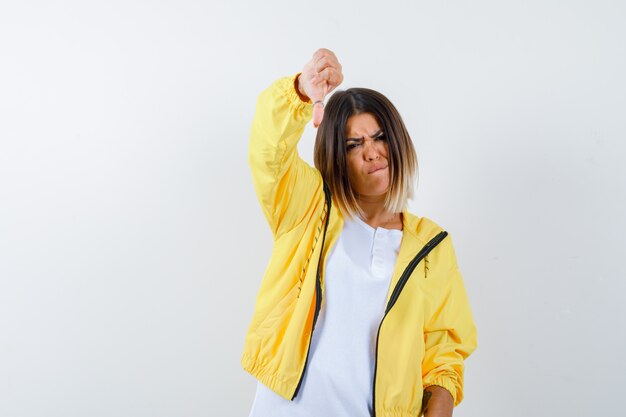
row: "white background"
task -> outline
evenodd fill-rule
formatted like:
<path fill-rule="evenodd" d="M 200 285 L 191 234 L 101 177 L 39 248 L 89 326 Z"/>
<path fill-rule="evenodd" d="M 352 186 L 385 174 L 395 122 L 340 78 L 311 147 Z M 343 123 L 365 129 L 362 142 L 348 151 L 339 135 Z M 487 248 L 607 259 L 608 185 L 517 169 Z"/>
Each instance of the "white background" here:
<path fill-rule="evenodd" d="M 384 92 L 401 111 L 417 148 L 421 177 L 411 211 L 437 221 L 453 238 L 479 331 L 479 349 L 467 360 L 465 399 L 454 416 L 497 417 L 619 415 L 626 385 L 624 299 L 626 152 L 626 7 L 622 1 L 306 1 L 125 1 L 3 1 L 0 5 L 0 415 L 4 417 L 163 416 L 247 416 L 254 393 L 255 380 L 241 369 L 239 361 L 256 294 L 270 252 L 271 238 L 255 196 L 247 163 L 247 140 L 257 94 L 278 77 L 298 72 L 319 46 L 334 50 L 345 68 L 345 87 L 364 86 Z M 311 161 L 314 128 L 307 128 L 299 150 Z"/>

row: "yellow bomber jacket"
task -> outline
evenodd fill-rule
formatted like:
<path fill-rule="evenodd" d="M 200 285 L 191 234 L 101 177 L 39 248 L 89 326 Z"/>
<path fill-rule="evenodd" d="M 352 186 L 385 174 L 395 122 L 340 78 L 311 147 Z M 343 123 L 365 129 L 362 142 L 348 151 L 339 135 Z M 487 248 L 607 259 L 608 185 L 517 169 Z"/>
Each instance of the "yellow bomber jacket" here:
<path fill-rule="evenodd" d="M 323 298 L 325 260 L 342 229 L 343 217 L 328 195 L 319 171 L 302 160 L 297 153 L 297 144 L 312 113 L 312 104 L 303 102 L 295 92 L 293 76 L 280 79 L 259 95 L 252 127 L 249 148 L 249 159 L 255 190 L 274 237 L 273 251 L 257 296 L 254 314 L 246 336 L 242 362 L 244 369 L 281 396 L 289 400 L 293 399 L 297 394 L 307 361 L 312 332 Z M 456 405 L 462 400 L 464 361 L 477 347 L 476 329 L 450 237 L 434 221 L 404 211 L 403 216 L 403 236 L 387 299 L 387 308 L 378 330 L 374 382 L 372 389 L 374 417 L 420 416 L 424 388 L 435 384 L 450 391 Z"/>

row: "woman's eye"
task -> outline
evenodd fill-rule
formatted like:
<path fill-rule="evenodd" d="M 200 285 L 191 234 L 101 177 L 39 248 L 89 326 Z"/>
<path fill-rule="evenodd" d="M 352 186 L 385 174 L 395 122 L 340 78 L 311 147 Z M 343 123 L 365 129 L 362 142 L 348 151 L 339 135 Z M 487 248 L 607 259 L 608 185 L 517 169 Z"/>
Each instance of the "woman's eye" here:
<path fill-rule="evenodd" d="M 386 140 L 386 136 L 383 134 L 382 134 L 378 136 L 374 139 L 379 140 Z"/>
<path fill-rule="evenodd" d="M 357 147 L 359 145 L 357 144 L 351 143 L 353 144 L 349 144 L 348 143 L 347 148 L 348 151 L 352 149 Z"/>

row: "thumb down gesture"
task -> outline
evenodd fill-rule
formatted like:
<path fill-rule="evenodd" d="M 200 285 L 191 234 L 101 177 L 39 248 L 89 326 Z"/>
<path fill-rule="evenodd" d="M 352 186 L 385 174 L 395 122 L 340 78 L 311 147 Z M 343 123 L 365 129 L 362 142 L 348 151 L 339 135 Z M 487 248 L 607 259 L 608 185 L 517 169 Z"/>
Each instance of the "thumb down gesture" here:
<path fill-rule="evenodd" d="M 309 98 L 314 103 L 313 112 L 313 123 L 316 128 L 320 125 L 324 112 L 324 99 L 329 94 L 343 81 L 342 67 L 334 53 L 327 49 L 322 48 L 317 50 L 313 55 L 311 60 L 307 62 L 298 78 L 298 88 L 301 95 Z"/>

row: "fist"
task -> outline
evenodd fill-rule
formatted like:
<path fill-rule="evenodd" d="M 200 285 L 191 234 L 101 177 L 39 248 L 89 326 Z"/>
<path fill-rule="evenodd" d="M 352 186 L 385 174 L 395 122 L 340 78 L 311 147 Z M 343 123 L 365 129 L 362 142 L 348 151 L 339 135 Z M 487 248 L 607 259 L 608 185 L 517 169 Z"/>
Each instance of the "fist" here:
<path fill-rule="evenodd" d="M 314 53 L 312 58 L 304 67 L 298 79 L 298 87 L 300 94 L 309 98 L 313 101 L 314 105 L 313 112 L 313 124 L 317 128 L 322 121 L 324 109 L 323 104 L 324 98 L 336 88 L 343 80 L 342 67 L 334 53 L 327 49 L 321 48 Z"/>

